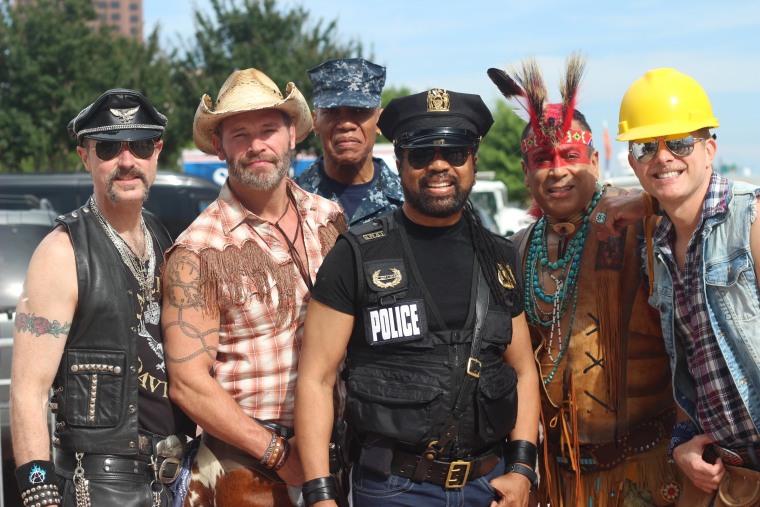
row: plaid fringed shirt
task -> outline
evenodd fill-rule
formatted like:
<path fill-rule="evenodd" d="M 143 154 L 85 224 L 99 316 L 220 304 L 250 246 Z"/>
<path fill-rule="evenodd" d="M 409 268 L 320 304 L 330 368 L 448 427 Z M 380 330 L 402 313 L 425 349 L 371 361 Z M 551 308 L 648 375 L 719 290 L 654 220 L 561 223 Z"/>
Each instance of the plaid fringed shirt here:
<path fill-rule="evenodd" d="M 273 226 L 246 209 L 225 184 L 218 199 L 209 206 L 177 240 L 173 248 L 181 247 L 199 255 L 201 266 L 201 289 L 207 304 L 220 316 L 219 346 L 211 374 L 251 418 L 273 422 L 292 428 L 294 419 L 294 397 L 299 356 L 303 333 L 303 320 L 311 294 L 289 253 L 288 246 L 280 241 Z M 345 219 L 341 208 L 333 202 L 302 190 L 288 178 L 287 184 L 300 216 L 309 272 L 313 283 L 318 268 L 340 232 L 346 229 Z"/>
<path fill-rule="evenodd" d="M 689 368 L 694 377 L 697 397 L 697 413 L 701 428 L 716 442 L 723 447 L 736 448 L 750 443 L 756 439 L 756 433 L 749 414 L 734 384 L 710 323 L 708 308 L 705 298 L 703 274 L 700 269 L 702 265 L 702 230 L 706 219 L 726 211 L 727 205 L 728 180 L 713 172 L 705 198 L 699 223 L 687 246 L 684 269 L 680 270 L 677 266 L 672 249 L 675 237 L 675 230 L 669 218 L 664 217 L 653 238 L 654 243 L 660 248 L 672 274 L 674 293 L 674 328 L 677 339 L 684 344 Z"/>

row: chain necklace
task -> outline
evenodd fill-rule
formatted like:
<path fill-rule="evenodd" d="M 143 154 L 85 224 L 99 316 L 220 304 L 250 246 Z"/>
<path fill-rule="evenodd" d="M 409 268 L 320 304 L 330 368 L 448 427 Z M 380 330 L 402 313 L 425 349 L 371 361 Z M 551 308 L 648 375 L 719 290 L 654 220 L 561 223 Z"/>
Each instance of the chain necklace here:
<path fill-rule="evenodd" d="M 547 242 L 547 220 L 546 215 L 539 219 L 535 227 L 526 258 L 525 309 L 529 321 L 549 329 L 549 337 L 546 349 L 554 366 L 549 376 L 543 381 L 546 385 L 552 380 L 564 355 L 570 340 L 577 306 L 577 280 L 579 275 L 582 252 L 590 228 L 589 216 L 604 193 L 605 187 L 603 186 L 597 190 L 588 206 L 583 210 L 581 224 L 576 233 L 563 250 L 563 255 L 554 262 L 549 261 Z M 544 289 L 540 270 L 551 270 L 550 277 L 555 283 L 555 293 L 549 293 Z M 569 326 L 563 341 L 561 321 L 572 303 Z M 555 360 L 551 351 L 556 334 L 560 352 Z M 547 312 L 540 307 L 540 302 L 552 305 L 551 311 Z M 548 225 L 552 225 L 550 218 Z"/>
<path fill-rule="evenodd" d="M 153 292 L 155 280 L 156 254 L 153 247 L 153 243 L 142 216 L 140 223 L 144 238 L 145 249 L 145 253 L 148 259 L 147 263 L 143 262 L 132 250 L 129 246 L 107 220 L 102 215 L 97 206 L 96 201 L 93 194 L 90 199 L 90 207 L 107 234 L 119 253 L 124 263 L 129 269 L 137 281 L 145 299 L 149 301 L 153 301 Z"/>

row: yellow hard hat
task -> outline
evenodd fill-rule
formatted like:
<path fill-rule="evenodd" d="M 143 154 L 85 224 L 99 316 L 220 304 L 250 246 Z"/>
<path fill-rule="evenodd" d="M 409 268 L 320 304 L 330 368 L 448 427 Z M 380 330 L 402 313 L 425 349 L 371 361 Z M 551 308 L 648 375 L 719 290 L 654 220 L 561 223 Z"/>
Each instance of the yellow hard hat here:
<path fill-rule="evenodd" d="M 718 121 L 714 116 L 710 102 L 703 88 L 692 78 L 671 68 L 660 68 L 649 71 L 630 86 L 624 96 L 620 107 L 617 140 L 624 141 L 650 139 L 684 133 L 689 133 L 706 127 L 710 128 L 719 127 Z"/>

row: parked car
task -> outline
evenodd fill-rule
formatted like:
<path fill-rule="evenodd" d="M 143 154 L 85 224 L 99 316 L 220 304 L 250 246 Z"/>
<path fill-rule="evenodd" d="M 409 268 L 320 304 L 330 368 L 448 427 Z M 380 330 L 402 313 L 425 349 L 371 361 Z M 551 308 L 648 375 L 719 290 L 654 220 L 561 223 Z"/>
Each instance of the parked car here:
<path fill-rule="evenodd" d="M 149 198 L 144 207 L 154 213 L 166 227 L 172 238 L 176 238 L 199 214 L 206 207 L 219 196 L 220 186 L 207 179 L 181 173 L 160 170 L 150 190 Z M 91 175 L 86 172 L 67 173 L 0 174 L 0 192 L 6 194 L 31 195 L 41 199 L 47 199 L 58 213 L 66 213 L 83 205 L 93 192 Z"/>
<path fill-rule="evenodd" d="M 13 338 L 13 324 L 16 305 L 22 287 L 29 261 L 34 250 L 42 239 L 54 227 L 56 214 L 50 203 L 32 196 L 0 195 L 0 266 L 0 453 L 2 473 L 4 506 L 22 505 L 16 486 L 10 434 L 9 404 L 10 386 L 10 373 Z"/>
<path fill-rule="evenodd" d="M 511 235 L 529 225 L 533 220 L 524 209 L 508 205 L 507 188 L 503 181 L 491 179 L 480 179 L 479 177 L 476 181 L 470 196 L 471 201 L 492 216 L 500 234 L 507 236 Z"/>

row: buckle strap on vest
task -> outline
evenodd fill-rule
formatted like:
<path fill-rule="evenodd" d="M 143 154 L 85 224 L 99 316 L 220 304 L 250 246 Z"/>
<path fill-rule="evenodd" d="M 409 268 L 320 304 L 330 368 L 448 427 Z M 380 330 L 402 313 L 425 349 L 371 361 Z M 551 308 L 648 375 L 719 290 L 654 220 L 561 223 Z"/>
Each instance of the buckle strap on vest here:
<path fill-rule="evenodd" d="M 471 397 L 480 374 L 481 366 L 479 359 L 485 316 L 488 310 L 490 289 L 478 264 L 478 278 L 474 328 L 470 356 L 467 363 L 460 390 L 455 403 L 438 440 L 431 441 L 417 463 L 411 478 L 418 483 L 422 483 L 429 474 L 430 468 L 449 442 L 456 436 L 459 423 Z"/>

